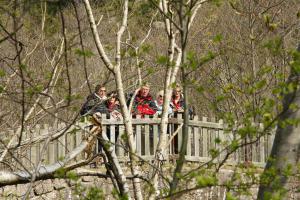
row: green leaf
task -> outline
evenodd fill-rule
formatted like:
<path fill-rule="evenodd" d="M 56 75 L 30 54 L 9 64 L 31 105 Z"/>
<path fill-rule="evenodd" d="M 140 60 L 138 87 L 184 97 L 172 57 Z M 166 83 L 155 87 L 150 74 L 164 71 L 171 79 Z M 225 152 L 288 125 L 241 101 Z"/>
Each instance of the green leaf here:
<path fill-rule="evenodd" d="M 213 42 L 218 43 L 222 41 L 223 39 L 223 35 L 222 34 L 218 34 L 214 36 L 213 41 Z"/>
<path fill-rule="evenodd" d="M 105 199 L 104 196 L 103 190 L 97 187 L 92 187 L 88 189 L 87 194 L 85 198 L 87 200 Z"/>
<path fill-rule="evenodd" d="M 218 136 L 216 139 L 215 137 L 215 142 L 216 144 L 220 144 L 222 141 Z"/>
<path fill-rule="evenodd" d="M 153 67 L 148 67 L 147 70 L 148 75 L 149 74 L 153 74 L 155 72 L 155 68 Z"/>
<path fill-rule="evenodd" d="M 300 107 L 296 104 L 294 103 L 292 103 L 289 105 L 289 109 L 293 111 L 297 111 L 299 108 Z"/>
<path fill-rule="evenodd" d="M 231 143 L 229 147 L 231 151 L 233 151 L 237 150 L 238 146 L 239 148 L 239 144 L 238 140 L 234 139 Z"/>
<path fill-rule="evenodd" d="M 216 6 L 218 7 L 222 5 L 222 0 L 210 0 L 212 1 L 208 1 L 210 2 Z"/>
<path fill-rule="evenodd" d="M 207 175 L 201 175 L 196 177 L 197 185 L 197 186 L 202 187 L 204 187 L 213 186 L 217 184 L 217 179 L 215 177 Z"/>
<path fill-rule="evenodd" d="M 24 64 L 20 64 L 20 68 L 23 70 L 25 70 L 27 66 Z"/>
<path fill-rule="evenodd" d="M 163 65 L 167 64 L 168 62 L 168 58 L 165 56 L 159 56 L 157 60 L 157 63 Z"/>
<path fill-rule="evenodd" d="M 203 93 L 205 89 L 203 86 L 198 86 L 196 89 L 198 93 Z"/>
<path fill-rule="evenodd" d="M 79 179 L 79 178 L 75 172 L 69 171 L 68 173 L 67 171 L 66 177 L 71 180 L 76 181 Z"/>
<path fill-rule="evenodd" d="M 269 50 L 274 56 L 278 55 L 281 51 L 282 47 L 282 38 L 278 37 L 274 38 L 270 40 L 267 41 L 263 46 Z"/>
<path fill-rule="evenodd" d="M 255 88 L 258 90 L 263 88 L 266 84 L 267 83 L 265 79 L 264 79 L 262 80 L 261 80 L 255 83 Z"/>
<path fill-rule="evenodd" d="M 6 74 L 4 70 L 2 69 L 0 69 L 0 77 L 4 77 Z"/>
<path fill-rule="evenodd" d="M 80 56 L 84 56 L 89 58 L 95 55 L 94 54 L 92 51 L 88 50 L 84 50 L 84 51 L 80 49 L 75 49 L 75 54 L 79 55 Z"/>
<path fill-rule="evenodd" d="M 234 197 L 233 194 L 232 194 L 229 192 L 227 192 L 226 195 L 226 200 L 236 200 L 238 199 Z"/>
<path fill-rule="evenodd" d="M 141 51 L 145 53 L 149 53 L 151 51 L 152 47 L 150 44 L 143 44 L 141 47 Z"/>
<path fill-rule="evenodd" d="M 59 178 L 64 178 L 66 171 L 66 169 L 65 169 L 63 167 L 59 168 L 59 169 L 55 171 L 54 176 L 54 177 Z"/>
<path fill-rule="evenodd" d="M 73 128 L 72 130 L 67 133 L 71 134 L 75 134 L 74 135 L 79 131 L 82 129 L 77 128 Z"/>
<path fill-rule="evenodd" d="M 214 53 L 210 51 L 206 54 L 206 55 L 200 58 L 199 62 L 199 66 L 200 66 L 212 60 L 216 57 L 215 53 Z"/>
<path fill-rule="evenodd" d="M 261 76 L 269 73 L 273 71 L 272 70 L 275 68 L 272 66 L 264 66 L 259 70 L 258 74 Z"/>
<path fill-rule="evenodd" d="M 210 149 L 209 152 L 212 158 L 216 158 L 219 154 L 220 153 L 219 150 L 215 149 Z"/>
<path fill-rule="evenodd" d="M 219 95 L 216 97 L 216 101 L 219 102 L 223 101 L 227 98 L 223 95 Z"/>

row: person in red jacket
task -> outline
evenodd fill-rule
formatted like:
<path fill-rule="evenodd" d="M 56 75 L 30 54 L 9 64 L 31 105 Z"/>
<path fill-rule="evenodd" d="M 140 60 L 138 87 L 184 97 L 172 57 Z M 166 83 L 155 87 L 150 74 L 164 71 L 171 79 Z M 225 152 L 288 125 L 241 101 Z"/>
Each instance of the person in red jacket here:
<path fill-rule="evenodd" d="M 145 83 L 140 89 L 133 101 L 132 111 L 133 115 L 142 115 L 140 116 L 149 115 L 153 115 L 156 113 L 157 109 L 157 107 L 150 93 L 150 88 L 149 84 Z"/>

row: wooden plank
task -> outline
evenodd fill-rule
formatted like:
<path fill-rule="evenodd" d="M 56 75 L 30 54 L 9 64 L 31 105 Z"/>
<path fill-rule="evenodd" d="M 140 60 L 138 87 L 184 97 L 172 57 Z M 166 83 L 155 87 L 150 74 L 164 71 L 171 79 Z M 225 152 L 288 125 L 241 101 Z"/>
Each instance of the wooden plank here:
<path fill-rule="evenodd" d="M 141 125 L 137 124 L 135 127 L 137 128 L 135 128 L 136 144 L 137 152 L 138 156 L 141 156 L 142 154 L 142 138 Z M 139 115 L 137 115 L 136 118 L 139 119 L 142 117 Z"/>
<path fill-rule="evenodd" d="M 158 125 L 154 124 L 153 127 L 153 150 L 152 154 L 155 154 L 158 142 L 159 136 L 161 133 L 159 133 L 159 129 L 160 130 Z M 156 116 L 153 117 L 156 118 L 157 118 L 157 114 Z"/>
<path fill-rule="evenodd" d="M 269 158 L 270 152 L 271 154 L 272 146 L 274 141 L 275 135 L 275 133 L 270 134 L 272 135 L 268 135 L 268 142 L 267 140 L 268 144 L 268 146 L 267 144 L 268 148 L 267 151 L 266 151 Z"/>
<path fill-rule="evenodd" d="M 96 143 L 95 149 L 95 153 L 98 153 L 102 151 L 103 153 L 103 148 L 99 140 L 100 139 L 96 139 L 95 145 Z M 112 125 L 105 125 L 103 126 L 102 127 L 102 135 L 104 135 L 108 136 L 109 132 L 108 134 L 108 128 Z"/>
<path fill-rule="evenodd" d="M 225 138 L 224 131 L 225 130 L 222 129 L 218 130 L 218 137 L 220 142 L 221 143 L 217 144 L 217 148 L 220 152 L 219 159 L 220 160 L 224 159 L 226 154 L 226 151 L 223 150 L 225 149 L 227 142 L 226 144 Z M 222 125 L 223 125 L 223 120 L 221 120 L 223 119 L 219 120 L 219 124 Z"/>
<path fill-rule="evenodd" d="M 66 134 L 63 134 L 62 136 L 58 138 L 58 159 L 61 160 L 65 157 L 66 153 Z M 61 123 L 59 124 L 58 125 L 58 130 L 62 131 L 62 130 L 66 125 L 62 123 Z"/>
<path fill-rule="evenodd" d="M 200 127 L 196 126 L 194 128 L 194 136 L 193 134 L 194 138 L 193 137 L 194 141 L 194 155 L 195 157 L 199 157 L 200 153 L 199 155 L 200 151 L 199 153 L 200 149 L 199 150 L 200 142 L 200 133 L 199 128 Z M 199 120 L 197 115 L 195 116 L 194 117 L 194 121 L 198 121 Z"/>
<path fill-rule="evenodd" d="M 264 163 L 265 161 L 265 144 L 264 137 L 261 137 L 260 140 L 260 144 L 259 148 L 260 152 L 259 150 L 260 157 L 259 162 Z"/>
<path fill-rule="evenodd" d="M 119 146 L 118 150 L 118 154 L 116 155 L 123 157 L 121 156 L 125 156 L 124 146 L 126 145 L 126 141 L 123 140 L 124 136 L 123 136 L 125 133 L 125 127 L 124 125 L 120 125 L 119 128 L 119 132 L 118 141 L 120 142 L 121 146 Z"/>
<path fill-rule="evenodd" d="M 259 162 L 259 151 L 260 141 L 256 141 L 258 142 L 252 144 L 252 146 L 251 144 L 252 148 L 250 148 L 250 160 L 252 157 L 252 162 Z M 253 138 L 250 140 L 253 141 Z"/>
<path fill-rule="evenodd" d="M 49 164 L 49 156 L 48 152 L 49 150 L 49 146 L 48 144 L 45 148 L 44 146 L 45 144 L 45 140 L 43 140 L 39 142 L 40 149 L 39 152 L 40 158 L 42 161 L 43 165 L 45 165 Z M 44 124 L 40 131 L 40 135 L 44 135 L 48 134 L 49 126 L 48 124 Z"/>
<path fill-rule="evenodd" d="M 90 126 L 85 126 L 84 131 L 84 135 L 82 137 L 86 139 L 88 137 L 89 133 L 89 132 L 91 128 Z M 85 150 L 82 154 L 83 159 L 84 158 L 87 158 L 87 154 Z"/>
<path fill-rule="evenodd" d="M 186 154 L 187 156 L 191 156 L 191 152 L 192 142 L 191 138 L 192 134 L 192 128 L 194 127 L 190 126 L 188 128 L 187 144 Z"/>
<path fill-rule="evenodd" d="M 204 150 L 202 149 L 204 149 L 203 142 L 204 144 L 203 139 L 203 131 L 202 127 L 199 127 L 199 156 L 202 157 L 204 156 L 204 152 L 203 154 Z"/>
<path fill-rule="evenodd" d="M 218 133 L 217 129 L 211 128 L 209 130 L 209 153 L 211 149 L 212 150 L 216 150 L 216 145 L 215 140 L 217 136 Z M 210 119 L 212 123 L 217 123 L 214 121 L 216 121 L 215 117 L 213 117 Z"/>
<path fill-rule="evenodd" d="M 77 132 L 76 133 L 75 139 L 76 141 L 76 147 L 80 145 L 85 134 L 85 127 L 83 123 L 78 123 L 78 127 L 79 126 L 81 130 Z M 84 154 L 83 153 L 79 154 L 76 158 L 76 160 L 79 160 L 84 159 Z"/>
<path fill-rule="evenodd" d="M 183 132 L 181 128 L 178 132 L 177 137 L 178 145 L 177 143 L 178 154 L 180 152 L 182 143 L 182 136 Z M 182 118 L 182 114 L 178 114 L 177 116 L 178 120 L 181 120 Z M 174 126 L 177 128 L 178 128 L 178 126 Z"/>
<path fill-rule="evenodd" d="M 49 164 L 52 164 L 56 162 L 57 160 L 57 155 L 56 157 L 57 150 L 56 152 L 57 146 L 57 141 L 53 141 L 49 143 L 48 154 L 48 160 Z M 49 127 L 49 129 L 48 129 L 51 135 L 52 133 L 53 135 L 54 130 L 55 131 L 53 127 Z"/>
<path fill-rule="evenodd" d="M 150 155 L 150 127 L 149 125 L 145 125 L 145 155 L 148 156 Z M 150 117 L 148 115 L 147 114 L 145 117 L 146 119 Z"/>
<path fill-rule="evenodd" d="M 149 156 L 144 155 L 140 157 L 142 158 L 142 159 L 147 161 L 151 161 L 154 160 L 154 155 L 147 155 Z"/>
<path fill-rule="evenodd" d="M 202 142 L 203 148 L 203 157 L 208 157 L 209 153 L 208 155 L 208 129 L 206 127 L 202 127 L 203 138 Z M 204 122 L 208 121 L 207 120 L 207 117 L 203 117 L 202 120 Z"/>
<path fill-rule="evenodd" d="M 26 145 L 23 147 L 21 147 L 22 160 L 22 164 L 28 169 L 32 168 L 31 157 L 31 145 Z M 23 135 L 22 140 L 30 140 L 31 136 L 30 127 L 28 126 L 29 127 L 24 127 L 23 131 Z"/>
<path fill-rule="evenodd" d="M 194 122 L 196 121 L 191 121 L 190 120 L 189 125 L 194 126 L 204 127 L 218 129 L 222 129 L 225 127 L 221 126 L 219 125 L 221 124 L 214 122 L 206 122 L 200 121 Z M 158 118 L 144 118 L 140 119 L 136 118 L 137 119 L 132 119 L 132 124 L 151 125 L 160 123 L 160 119 Z M 102 119 L 102 125 L 108 125 L 112 124 L 119 125 L 125 124 L 123 120 L 111 119 Z M 176 117 L 178 118 L 168 118 L 168 123 L 179 124 L 183 123 L 183 120 L 184 119 Z M 181 115 L 183 114 L 179 114 L 177 115 Z"/>
<path fill-rule="evenodd" d="M 39 144 L 33 144 L 31 148 L 31 163 L 35 166 L 37 165 L 40 159 L 39 150 Z M 40 134 L 40 129 L 41 129 L 39 124 L 38 123 L 35 127 L 35 129 L 33 134 L 33 138 L 35 138 L 39 136 Z"/>
<path fill-rule="evenodd" d="M 75 127 L 74 126 L 73 124 L 67 131 L 66 134 L 65 138 L 66 136 L 66 144 L 65 142 L 66 146 L 66 154 L 68 154 L 71 150 L 72 152 L 71 141 L 71 134 Z"/>
<path fill-rule="evenodd" d="M 169 122 L 168 126 L 168 130 L 167 139 L 168 142 L 170 140 L 172 133 L 173 135 L 174 129 L 174 124 L 170 124 Z M 167 154 L 174 154 L 174 139 L 170 142 L 169 147 L 169 151 L 166 151 Z"/>
<path fill-rule="evenodd" d="M 110 132 L 108 134 L 110 135 L 109 139 L 110 138 L 111 145 L 113 145 L 114 146 L 114 150 L 115 152 L 115 143 L 116 139 L 115 141 L 115 136 L 116 132 L 115 134 L 116 131 L 115 130 L 116 126 L 114 125 L 110 125 L 110 129 L 109 127 Z"/>
<path fill-rule="evenodd" d="M 19 165 L 16 160 L 17 159 L 21 158 L 20 157 L 19 153 L 20 149 L 17 149 L 13 151 L 13 155 L 17 158 L 13 158 L 8 152 L 7 155 L 4 157 L 5 159 L 8 163 L 12 163 L 13 170 L 14 169 L 15 169 L 19 167 Z M 16 131 L 14 130 L 8 130 L 8 135 L 6 136 L 8 136 L 5 141 L 6 145 L 7 145 L 11 138 L 13 138 L 14 134 L 16 134 Z M 5 165 L 6 170 L 9 167 Z M 15 139 L 14 141 L 16 141 Z"/>

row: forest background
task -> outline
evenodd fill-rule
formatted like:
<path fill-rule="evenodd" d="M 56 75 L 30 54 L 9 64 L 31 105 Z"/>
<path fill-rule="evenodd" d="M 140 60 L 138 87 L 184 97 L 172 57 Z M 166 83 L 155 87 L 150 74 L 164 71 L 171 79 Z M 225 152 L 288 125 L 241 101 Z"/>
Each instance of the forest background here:
<path fill-rule="evenodd" d="M 109 91 L 117 90 L 119 95 L 134 92 L 145 80 L 151 84 L 151 92 L 154 96 L 157 91 L 164 89 L 168 95 L 177 82 L 183 86 L 188 105 L 192 105 L 199 116 L 221 119 L 230 127 L 243 127 L 236 131 L 242 138 L 228 145 L 232 151 L 236 151 L 244 137 L 251 135 L 257 139 L 263 134 L 252 123 L 264 123 L 265 133 L 279 124 L 284 131 L 286 127 L 297 127 L 298 118 L 286 119 L 285 110 L 291 110 L 297 114 L 298 106 L 296 96 L 287 102 L 283 98 L 298 92 L 299 53 L 295 51 L 299 42 L 299 0 L 240 0 L 224 1 L 220 0 L 186 1 L 144 1 L 98 0 L 90 1 L 96 26 L 105 54 L 101 51 L 88 11 L 88 1 L 67 0 L 61 1 L 18 0 L 10 1 L 0 0 L 0 130 L 18 129 L 13 137 L 17 145 L 10 147 L 8 141 L 2 139 L 1 143 L 8 152 L 20 145 L 23 129 L 29 125 L 32 129 L 38 124 L 63 122 L 70 125 L 80 120 L 79 111 L 87 95 L 93 92 L 95 84 L 104 84 Z M 181 68 L 174 80 L 166 84 L 168 69 Z M 166 197 L 174 195 L 178 177 L 175 172 Z M 118 189 L 121 197 L 129 197 L 125 186 L 124 191 Z M 131 147 L 130 125 L 127 126 L 128 142 Z M 288 190 L 282 189 L 276 195 L 285 195 Z M 211 183 L 209 178 L 202 186 L 206 187 Z M 140 199 L 138 188 L 134 198 Z M 122 112 L 126 120 L 125 107 Z M 174 60 L 175 55 L 182 60 Z M 122 80 L 118 79 L 118 74 L 122 75 Z M 177 41 L 173 47 L 170 42 Z M 1 159 L 5 156 L 3 152 Z"/>

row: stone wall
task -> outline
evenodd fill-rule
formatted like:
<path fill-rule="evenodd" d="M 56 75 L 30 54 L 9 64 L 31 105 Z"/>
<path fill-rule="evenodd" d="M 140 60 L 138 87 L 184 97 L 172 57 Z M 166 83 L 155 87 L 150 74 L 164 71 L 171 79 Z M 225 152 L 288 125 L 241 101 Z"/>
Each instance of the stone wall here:
<path fill-rule="evenodd" d="M 83 176 L 77 182 L 63 179 L 58 179 L 39 181 L 35 182 L 32 186 L 32 190 L 30 192 L 28 199 L 32 200 L 43 199 L 57 199 L 55 200 L 63 199 L 67 200 L 68 199 L 79 199 L 79 196 L 76 191 L 77 190 L 84 193 L 87 193 L 89 188 L 93 187 L 97 187 L 102 189 L 107 194 L 104 194 L 105 199 L 112 199 L 111 190 L 112 192 L 112 185 L 109 179 L 100 178 L 89 176 Z M 21 184 L 3 187 L 4 188 L 0 188 L 0 199 L 10 199 L 12 200 L 17 199 L 21 199 L 26 193 L 31 184 L 29 183 L 25 184 Z"/>
<path fill-rule="evenodd" d="M 33 184 L 29 195 L 29 199 L 57 199 L 55 200 L 64 199 L 64 200 L 71 199 L 79 199 L 79 197 L 87 194 L 90 188 L 94 187 L 99 188 L 103 191 L 103 199 L 114 199 L 112 194 L 113 190 L 113 186 L 110 179 L 101 178 L 90 176 L 82 176 L 78 180 L 62 179 L 56 179 L 50 180 L 38 181 Z M 226 193 L 225 188 L 221 187 L 207 187 L 209 188 L 195 190 L 181 196 L 177 198 L 182 200 L 191 199 L 218 200 L 223 200 Z M 26 184 L 22 184 L 0 188 L 0 199 L 21 199 L 25 194 L 30 186 L 30 182 Z M 224 180 L 230 178 L 232 171 L 224 170 L 220 174 L 220 178 Z M 248 196 L 242 199 L 248 200 L 249 199 L 255 199 Z M 257 194 L 257 189 L 253 191 L 253 197 Z M 193 185 L 192 181 L 189 186 Z M 100 170 L 99 168 L 94 170 Z M 183 184 L 182 187 L 186 187 Z"/>

